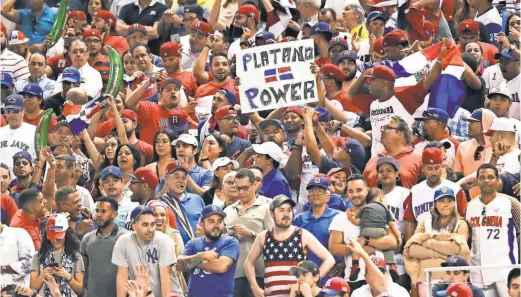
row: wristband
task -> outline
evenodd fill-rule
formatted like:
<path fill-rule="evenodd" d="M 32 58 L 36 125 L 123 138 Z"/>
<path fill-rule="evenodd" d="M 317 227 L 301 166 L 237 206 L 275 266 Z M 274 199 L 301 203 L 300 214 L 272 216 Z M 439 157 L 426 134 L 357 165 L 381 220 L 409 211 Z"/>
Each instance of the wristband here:
<path fill-rule="evenodd" d="M 210 51 L 211 49 L 212 48 L 208 45 L 205 45 L 204 47 L 208 47 L 209 49 Z"/>
<path fill-rule="evenodd" d="M 202 159 L 201 162 L 209 161 L 209 159 Z"/>

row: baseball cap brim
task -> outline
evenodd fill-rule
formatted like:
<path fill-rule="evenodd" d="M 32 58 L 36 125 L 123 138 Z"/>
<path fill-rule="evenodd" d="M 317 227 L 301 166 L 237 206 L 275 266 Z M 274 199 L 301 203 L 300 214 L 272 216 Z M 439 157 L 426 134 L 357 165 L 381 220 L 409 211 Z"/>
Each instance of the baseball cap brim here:
<path fill-rule="evenodd" d="M 456 197 L 452 195 L 448 194 L 445 194 L 435 197 L 434 201 L 436 201 L 443 198 L 448 197 L 452 198 L 454 201 L 456 198 Z"/>
<path fill-rule="evenodd" d="M 318 184 L 312 183 L 314 184 L 309 184 L 306 186 L 306 190 L 308 190 L 313 187 L 320 187 L 326 190 L 328 190 L 328 187 L 324 185 L 320 184 Z"/>
<path fill-rule="evenodd" d="M 330 289 L 322 289 L 320 292 L 325 294 L 328 295 L 336 296 L 337 295 L 345 294 L 347 292 L 338 291 Z"/>
<path fill-rule="evenodd" d="M 493 92 L 491 93 L 490 93 L 487 95 L 488 99 L 492 99 L 493 96 L 498 95 L 499 95 L 505 98 L 510 100 L 511 101 L 513 100 L 508 96 L 505 94 L 497 92 Z"/>
<path fill-rule="evenodd" d="M 494 59 L 499 60 L 500 58 L 504 58 L 514 60 L 516 60 L 512 52 L 499 52 L 494 55 Z"/>
<path fill-rule="evenodd" d="M 268 126 L 270 125 L 274 125 L 278 127 L 279 128 L 284 129 L 280 122 L 275 120 L 271 120 L 270 119 L 266 120 L 263 120 L 259 125 L 260 129 L 263 130 Z"/>
<path fill-rule="evenodd" d="M 348 46 L 346 46 L 348 45 L 339 41 L 335 41 L 331 43 L 330 43 L 328 47 L 328 49 L 331 49 L 333 46 L 338 45 L 339 45 L 345 48 L 345 50 L 349 50 Z"/>
<path fill-rule="evenodd" d="M 74 83 L 78 82 L 80 80 L 68 77 L 63 77 L 62 80 L 63 81 Z"/>
<path fill-rule="evenodd" d="M 47 239 L 51 240 L 52 239 L 61 239 L 65 238 L 66 232 L 67 231 L 54 231 L 48 230 L 47 233 Z"/>
<path fill-rule="evenodd" d="M 447 290 L 442 290 L 437 292 L 436 291 L 436 296 L 441 297 L 446 297 L 450 295 L 448 293 Z"/>
<path fill-rule="evenodd" d="M 204 219 L 212 215 L 217 214 L 221 216 L 222 218 L 226 218 L 226 213 L 224 211 L 220 211 L 216 210 L 217 211 L 213 211 L 201 217 L 201 219 Z"/>
<path fill-rule="evenodd" d="M 341 171 L 346 173 L 346 178 L 349 178 L 352 174 L 352 172 L 350 168 L 348 167 L 342 167 L 340 168 L 334 168 L 329 171 L 327 175 L 330 176 L 336 173 L 341 172 Z"/>
<path fill-rule="evenodd" d="M 189 173 L 189 172 L 186 168 L 182 167 L 178 167 L 173 169 L 172 169 L 166 173 L 166 175 L 173 174 L 175 172 L 180 170 L 186 172 L 188 175 Z"/>
<path fill-rule="evenodd" d="M 395 1 L 385 1 L 372 5 L 370 3 L 370 6 L 375 7 L 385 7 L 392 6 L 396 6 L 399 4 Z"/>
<path fill-rule="evenodd" d="M 123 179 L 123 177 L 113 173 L 110 172 L 106 174 L 101 177 L 102 181 L 103 180 L 110 176 L 113 176 L 119 179 Z"/>
<path fill-rule="evenodd" d="M 176 132 L 178 132 L 185 131 L 188 127 L 189 126 L 188 122 L 184 124 L 176 127 L 172 127 L 174 128 L 172 130 Z"/>
<path fill-rule="evenodd" d="M 3 108 L 6 109 L 12 109 L 19 110 L 23 110 L 24 108 L 17 105 L 7 105 Z"/>
<path fill-rule="evenodd" d="M 18 93 L 23 96 L 24 95 L 26 94 L 36 96 L 42 96 L 42 94 L 40 94 L 30 91 L 22 91 Z"/>
<path fill-rule="evenodd" d="M 14 84 L 12 83 L 10 84 L 4 81 L 3 80 L 0 84 L 4 86 L 11 87 L 9 88 L 14 87 Z"/>
<path fill-rule="evenodd" d="M 466 117 L 462 119 L 465 121 L 470 122 L 481 122 L 480 120 L 470 117 Z"/>
<path fill-rule="evenodd" d="M 290 274 L 294 276 L 296 276 L 296 275 L 298 271 L 306 273 L 308 272 L 312 272 L 307 269 L 302 267 L 292 267 L 290 270 Z"/>

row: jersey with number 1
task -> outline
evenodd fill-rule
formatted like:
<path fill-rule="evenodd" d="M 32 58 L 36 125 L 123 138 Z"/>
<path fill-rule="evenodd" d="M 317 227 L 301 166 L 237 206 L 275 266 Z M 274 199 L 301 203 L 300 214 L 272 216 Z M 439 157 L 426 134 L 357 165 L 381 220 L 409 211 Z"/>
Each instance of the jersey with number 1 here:
<path fill-rule="evenodd" d="M 470 224 L 472 237 L 472 244 L 470 266 L 510 265 L 519 263 L 517 236 L 519 234 L 520 218 L 520 205 L 518 201 L 511 197 L 502 194 L 498 194 L 491 202 L 486 205 L 482 202 L 480 196 L 468 202 L 466 214 L 466 220 Z M 483 269 L 481 270 L 471 271 L 471 279 L 473 284 L 483 284 L 488 285 L 495 282 L 503 282 L 507 277 L 508 269 Z"/>

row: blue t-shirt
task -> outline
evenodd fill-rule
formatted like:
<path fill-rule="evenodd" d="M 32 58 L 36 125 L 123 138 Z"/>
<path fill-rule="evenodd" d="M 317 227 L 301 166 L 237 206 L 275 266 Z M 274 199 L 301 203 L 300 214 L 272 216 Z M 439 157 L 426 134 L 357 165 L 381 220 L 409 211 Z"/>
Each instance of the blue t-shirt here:
<path fill-rule="evenodd" d="M 274 169 L 267 173 L 263 178 L 263 183 L 259 194 L 269 198 L 273 198 L 278 195 L 282 194 L 288 196 L 286 197 L 291 197 L 290 188 L 287 180 L 278 168 L 274 168 Z"/>
<path fill-rule="evenodd" d="M 224 148 L 224 156 L 229 157 L 235 156 L 239 156 L 245 149 L 251 147 L 252 145 L 250 142 L 244 139 L 238 137 L 234 137 L 234 140 Z"/>
<path fill-rule="evenodd" d="M 197 165 L 194 166 L 194 167 L 189 173 L 190 176 L 199 187 L 206 186 L 210 186 L 212 181 L 214 177 L 212 171 L 203 168 Z"/>
<path fill-rule="evenodd" d="M 203 200 L 200 196 L 191 193 L 185 192 L 185 196 L 182 200 L 178 201 L 181 208 L 188 220 L 194 234 L 200 217 L 203 209 L 205 205 Z M 184 228 L 181 227 L 181 222 L 179 216 L 176 216 L 176 221 L 178 226 L 178 229 L 183 239 L 183 242 L 188 242 L 191 238 Z M 167 194 L 172 198 L 170 199 L 175 199 L 171 193 Z M 162 200 L 167 199 L 161 195 L 160 198 Z"/>
<path fill-rule="evenodd" d="M 236 263 L 239 257 L 239 243 L 236 238 L 226 235 L 222 235 L 216 242 L 207 242 L 204 236 L 190 240 L 185 246 L 183 254 L 189 256 L 195 255 L 200 252 L 216 249 L 219 257 L 228 257 L 233 259 L 234 263 L 226 273 L 222 274 L 216 274 L 205 271 L 198 268 L 192 270 L 188 285 L 188 295 L 191 297 L 232 297 L 234 290 L 234 277 L 236 269 Z"/>
<path fill-rule="evenodd" d="M 19 14 L 19 22 L 21 30 L 29 39 L 29 45 L 43 43 L 45 39 L 51 30 L 54 24 L 56 17 L 57 12 L 44 4 L 44 9 L 42 14 L 33 24 L 33 17 L 31 13 L 32 9 L 24 9 L 18 10 Z"/>
<path fill-rule="evenodd" d="M 335 210 L 340 210 L 338 211 L 344 212 L 348 209 L 353 207 L 353 205 L 350 199 L 341 196 L 337 194 L 331 194 L 330 198 L 328 202 L 328 207 Z M 310 203 L 306 202 L 303 209 L 304 211 L 308 211 L 311 207 Z"/>

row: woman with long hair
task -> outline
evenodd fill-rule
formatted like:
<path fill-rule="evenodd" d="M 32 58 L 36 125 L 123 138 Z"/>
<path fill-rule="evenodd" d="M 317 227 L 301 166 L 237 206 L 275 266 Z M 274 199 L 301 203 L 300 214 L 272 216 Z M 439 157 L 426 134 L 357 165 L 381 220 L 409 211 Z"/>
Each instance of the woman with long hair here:
<path fill-rule="evenodd" d="M 451 188 L 443 186 L 436 190 L 434 196 L 434 206 L 430 211 L 423 214 L 418 219 L 419 223 L 414 234 L 405 245 L 403 253 L 406 270 L 410 277 L 413 288 L 417 296 L 426 296 L 429 289 L 424 283 L 425 279 L 424 268 L 439 267 L 450 256 L 457 255 L 462 256 L 468 259 L 470 256 L 470 252 L 467 242 L 469 235 L 469 229 L 465 219 L 459 216 L 456 205 L 456 197 L 454 192 Z M 442 282 L 444 274 L 440 272 L 432 275 L 431 283 Z"/>
<path fill-rule="evenodd" d="M 42 243 L 41 248 L 33 259 L 30 276 L 30 287 L 34 290 L 40 291 L 40 295 L 47 297 L 51 297 L 52 295 L 47 285 L 43 286 L 45 278 L 49 275 L 54 276 L 63 296 L 68 297 L 79 295 L 83 293 L 84 266 L 82 258 L 79 252 L 80 243 L 72 230 L 68 229 L 68 218 L 63 214 L 54 214 L 48 217 L 45 230 L 42 235 Z"/>
<path fill-rule="evenodd" d="M 203 193 L 202 197 L 206 205 L 212 204 L 217 206 L 224 207 L 225 203 L 225 195 L 223 191 L 223 180 L 226 174 L 234 170 L 238 170 L 239 166 L 238 162 L 227 157 L 221 157 L 214 161 L 212 166 L 212 170 L 214 174 L 214 179 L 213 179 L 209 189 Z"/>
<path fill-rule="evenodd" d="M 109 8 L 105 7 L 104 8 L 105 4 L 104 1 L 100 0 L 88 0 L 85 13 L 86 14 L 87 24 L 91 24 L 97 11 L 100 10 L 106 10 Z"/>
<path fill-rule="evenodd" d="M 166 172 L 166 168 L 168 164 L 175 156 L 175 151 L 171 145 L 172 141 L 176 139 L 176 134 L 172 131 L 168 129 L 164 129 L 156 133 L 154 137 L 154 145 L 153 149 L 154 153 L 154 162 L 145 167 L 152 170 L 160 180 L 164 176 Z"/>
<path fill-rule="evenodd" d="M 142 163 L 142 157 L 141 152 L 135 145 L 131 144 L 121 144 L 117 149 L 115 153 L 117 160 L 117 165 L 122 171 L 124 173 L 123 182 L 125 185 L 129 183 L 131 179 L 129 175 L 133 175 L 135 170 L 140 167 L 141 167 Z"/>
<path fill-rule="evenodd" d="M 465 47 L 465 52 L 470 53 L 476 60 L 478 64 L 477 70 L 475 71 L 476 75 L 480 76 L 484 73 L 485 68 L 489 66 L 489 62 L 488 61 L 483 59 L 483 50 L 479 43 L 471 42 L 472 43 L 468 43 Z"/>
<path fill-rule="evenodd" d="M 204 141 L 199 156 L 199 165 L 205 169 L 212 170 L 212 167 L 215 160 L 221 157 L 223 157 L 224 153 L 224 148 L 226 144 L 223 138 L 218 135 L 212 135 L 207 136 Z"/>
<path fill-rule="evenodd" d="M 137 71 L 137 67 L 135 63 L 131 53 L 130 50 L 128 50 L 124 52 L 122 56 L 124 69 L 125 70 L 125 74 L 130 77 Z"/>

